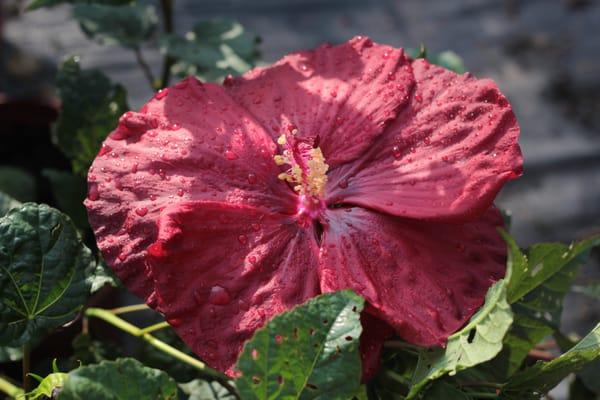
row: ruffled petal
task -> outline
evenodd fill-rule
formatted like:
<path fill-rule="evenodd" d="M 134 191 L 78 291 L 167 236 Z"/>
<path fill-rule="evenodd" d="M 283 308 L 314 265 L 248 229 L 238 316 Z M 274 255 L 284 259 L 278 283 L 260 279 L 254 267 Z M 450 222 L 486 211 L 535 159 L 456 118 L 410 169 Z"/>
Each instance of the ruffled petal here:
<path fill-rule="evenodd" d="M 230 374 L 245 341 L 271 317 L 287 310 L 319 294 L 318 265 L 318 247 L 313 235 L 301 229 L 286 216 L 267 213 L 260 209 L 245 205 L 228 205 L 212 202 L 188 202 L 168 207 L 160 216 L 158 241 L 149 248 L 149 258 L 155 280 L 159 308 L 182 339 L 211 366 Z"/>
<path fill-rule="evenodd" d="M 362 368 L 362 381 L 366 382 L 375 376 L 379 369 L 381 361 L 381 354 L 385 340 L 393 336 L 393 329 L 386 323 L 370 314 L 368 308 L 361 313 L 361 323 L 363 330 L 360 339 L 360 348 Z"/>
<path fill-rule="evenodd" d="M 89 218 L 104 258 L 130 290 L 152 303 L 153 284 L 145 261 L 146 249 L 156 238 L 156 223 L 162 210 L 167 206 L 185 201 L 200 199 L 254 205 L 280 212 L 294 212 L 295 199 L 291 190 L 277 179 L 278 168 L 273 161 L 275 145 L 271 138 L 246 110 L 237 105 L 221 86 L 201 83 L 190 77 L 159 93 L 137 112 L 127 112 L 120 120 L 119 126 L 107 138 L 88 175 L 89 194 L 85 204 L 88 209 Z"/>
<path fill-rule="evenodd" d="M 506 252 L 504 242 L 495 230 L 503 224 L 499 211 L 491 208 L 477 221 L 464 224 L 448 224 L 417 221 L 399 218 L 359 208 L 328 210 L 321 251 L 320 271 L 321 288 L 324 292 L 350 288 L 365 298 L 377 316 L 392 326 L 403 339 L 411 343 L 424 346 L 443 345 L 449 335 L 461 327 L 482 304 L 488 287 L 505 274 Z"/>
<path fill-rule="evenodd" d="M 257 118 L 275 139 L 291 125 L 297 127 L 299 136 L 317 140 L 329 165 L 334 166 L 355 158 L 364 152 L 390 121 L 396 117 L 397 110 L 405 105 L 414 83 L 410 63 L 402 50 L 373 43 L 369 38 L 358 37 L 338 46 L 324 45 L 312 51 L 304 51 L 288 55 L 270 67 L 254 69 L 239 79 L 227 79 L 225 83 L 233 97 Z"/>
<path fill-rule="evenodd" d="M 487 211 L 504 182 L 522 175 L 522 156 L 518 145 L 519 127 L 509 103 L 490 79 L 477 80 L 469 74 L 460 75 L 422 60 L 417 60 L 412 63 L 416 84 L 408 105 L 362 158 L 333 170 L 329 173 L 328 204 L 343 203 L 362 206 L 395 215 L 415 218 L 469 220 Z"/>

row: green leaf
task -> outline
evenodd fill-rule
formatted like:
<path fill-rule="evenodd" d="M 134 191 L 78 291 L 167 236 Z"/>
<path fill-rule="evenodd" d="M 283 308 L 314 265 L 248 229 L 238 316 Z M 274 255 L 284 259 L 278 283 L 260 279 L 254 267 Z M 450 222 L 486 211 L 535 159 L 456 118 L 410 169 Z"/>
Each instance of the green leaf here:
<path fill-rule="evenodd" d="M 464 370 L 492 359 L 501 351 L 503 339 L 513 320 L 512 312 L 506 298 L 506 280 L 500 280 L 489 289 L 483 307 L 473 316 L 465 327 L 448 338 L 446 349 L 426 349 L 421 352 L 409 394 L 407 399 L 413 399 L 427 383 L 447 374 L 454 375 L 459 371 Z"/>
<path fill-rule="evenodd" d="M 80 367 L 70 372 L 67 380 L 60 395 L 60 400 L 110 400 L 125 399 L 148 400 L 177 399 L 177 384 L 172 378 L 162 371 L 146 367 L 135 359 L 129 358 L 122 358 L 115 361 L 103 361 L 98 364 Z"/>
<path fill-rule="evenodd" d="M 98 152 L 102 142 L 110 131 L 116 127 L 120 116 L 128 109 L 125 90 L 122 86 L 113 84 L 104 74 L 97 70 L 81 70 L 78 57 L 73 57 L 66 60 L 62 65 L 57 76 L 56 83 L 62 103 L 62 111 L 57 122 L 54 127 L 54 142 L 72 162 L 74 172 L 84 174 Z"/>
<path fill-rule="evenodd" d="M 10 211 L 7 215 L 0 219 L 0 306 L 0 345 L 15 347 L 28 343 L 51 330 L 73 319 L 82 307 L 89 293 L 89 286 L 87 279 L 93 267 L 93 259 L 90 251 L 82 242 L 74 225 L 67 216 L 48 206 L 28 203 Z"/>
<path fill-rule="evenodd" d="M 21 360 L 23 356 L 22 347 L 10 347 L 0 346 L 0 363 L 13 362 Z"/>
<path fill-rule="evenodd" d="M 27 10 L 33 10 L 45 7 L 52 7 L 61 4 L 84 3 L 109 4 L 118 5 L 130 3 L 135 0 L 34 0 L 27 6 Z"/>
<path fill-rule="evenodd" d="M 36 185 L 35 179 L 31 174 L 20 168 L 9 166 L 0 167 L 0 191 L 20 202 L 35 201 L 37 196 Z"/>
<path fill-rule="evenodd" d="M 59 392 L 64 385 L 68 377 L 68 374 L 60 372 L 56 372 L 50 374 L 43 379 L 38 386 L 38 387 L 31 392 L 27 394 L 26 398 L 29 400 L 43 399 L 47 398 L 51 399 L 56 398 L 55 393 Z"/>
<path fill-rule="evenodd" d="M 600 300 L 600 283 L 592 283 L 594 284 L 582 285 L 577 285 L 572 287 L 572 292 L 583 294 L 591 298 L 598 300 Z"/>
<path fill-rule="evenodd" d="M 93 340 L 90 335 L 82 333 L 74 338 L 72 342 L 73 352 L 72 360 L 77 363 L 81 363 L 84 365 L 95 364 L 105 360 L 115 360 L 122 353 L 119 348 L 106 341 Z"/>
<path fill-rule="evenodd" d="M 509 246 L 509 255 L 512 266 L 512 274 L 508 287 L 508 297 L 509 303 L 513 304 L 527 294 L 547 280 L 567 265 L 595 246 L 600 245 L 600 235 L 595 235 L 588 239 L 573 243 L 568 246 L 561 243 L 546 243 L 536 244 L 527 249 L 526 253 L 522 253 L 511 237 L 504 233 L 503 235 Z"/>
<path fill-rule="evenodd" d="M 471 398 L 466 394 L 462 391 L 453 385 L 447 382 L 441 381 L 435 381 L 425 394 L 424 398 L 428 400 L 470 400 Z"/>
<path fill-rule="evenodd" d="M 530 349 L 559 327 L 562 311 L 564 297 L 569 290 L 578 270 L 588 258 L 590 248 L 600 243 L 600 235 L 568 246 L 560 243 L 550 243 L 536 244 L 523 253 L 511 237 L 504 233 L 504 238 L 507 242 L 509 250 L 509 266 L 511 273 L 509 284 L 509 302 L 511 290 L 515 320 L 506 338 L 502 356 L 495 363 L 498 376 L 507 377 L 513 374 L 521 365 Z"/>
<path fill-rule="evenodd" d="M 176 35 L 163 35 L 160 39 L 161 50 L 178 62 L 174 67 L 174 72 L 182 76 L 193 75 L 198 75 L 208 80 L 218 80 L 229 74 L 238 75 L 243 73 L 253 67 L 259 56 L 258 45 L 259 41 L 258 37 L 245 31 L 242 25 L 234 21 L 219 19 L 213 19 L 195 25 L 192 31 L 187 33 L 184 37 Z"/>
<path fill-rule="evenodd" d="M 73 16 L 80 24 L 82 30 L 89 38 L 97 41 L 101 44 L 110 45 L 119 45 L 130 48 L 137 48 L 143 42 L 149 39 L 155 31 L 158 23 L 158 18 L 154 6 L 140 4 L 120 6 L 97 4 L 78 4 L 73 7 Z"/>
<path fill-rule="evenodd" d="M 466 70 L 464 63 L 461 57 L 457 53 L 447 50 L 431 57 L 430 60 L 433 63 L 460 74 L 464 73 Z"/>
<path fill-rule="evenodd" d="M 439 53 L 435 54 L 428 53 L 426 48 L 422 43 L 419 49 L 413 48 L 407 48 L 406 51 L 409 56 L 414 59 L 418 59 L 420 58 L 427 59 L 431 63 L 445 68 L 460 74 L 465 72 L 466 70 L 463 60 L 458 54 L 450 50 L 443 51 Z"/>
<path fill-rule="evenodd" d="M 512 377 L 505 386 L 503 392 L 515 398 L 533 398 L 548 392 L 570 374 L 579 371 L 588 364 L 600 358 L 600 323 L 585 337 L 576 345 L 556 359 L 548 362 L 538 362 L 531 367 Z"/>
<path fill-rule="evenodd" d="M 9 211 L 12 209 L 21 205 L 21 203 L 15 199 L 6 194 L 2 192 L 0 192 L 0 217 L 4 216 Z"/>
<path fill-rule="evenodd" d="M 264 327 L 256 332 L 245 347 L 236 367 L 243 375 L 235 382 L 244 400 L 257 399 L 346 399 L 355 394 L 360 386 L 361 366 L 358 350 L 362 328 L 360 324 L 360 313 L 363 307 L 363 300 L 351 291 L 342 291 L 334 293 L 323 294 L 290 311 L 275 317 Z"/>
<path fill-rule="evenodd" d="M 96 264 L 96 267 L 93 274 L 90 276 L 89 280 L 91 287 L 90 292 L 95 293 L 104 287 L 105 285 L 109 285 L 113 287 L 119 287 L 119 282 L 120 282 L 113 272 L 105 264 L 104 260 L 100 259 Z"/>
<path fill-rule="evenodd" d="M 87 218 L 87 213 L 85 208 L 83 202 L 87 194 L 87 185 L 86 181 L 82 176 L 73 174 L 71 172 L 52 169 L 44 169 L 41 174 L 50 181 L 52 193 L 57 204 L 62 211 L 69 215 L 77 227 L 83 231 L 89 228 L 89 224 Z"/>
<path fill-rule="evenodd" d="M 229 400 L 236 399 L 234 395 L 230 394 L 228 390 L 222 386 L 217 382 L 209 382 L 198 379 L 196 379 L 186 383 L 180 383 L 179 387 L 183 393 L 185 399 L 190 400 Z"/>

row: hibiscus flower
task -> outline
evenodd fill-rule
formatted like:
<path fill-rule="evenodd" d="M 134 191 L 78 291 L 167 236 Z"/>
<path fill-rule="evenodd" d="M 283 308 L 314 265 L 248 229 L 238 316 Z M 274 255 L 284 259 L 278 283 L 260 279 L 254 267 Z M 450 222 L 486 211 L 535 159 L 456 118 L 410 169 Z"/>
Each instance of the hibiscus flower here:
<path fill-rule="evenodd" d="M 89 194 L 85 202 L 103 257 L 129 289 L 163 314 L 186 343 L 208 364 L 230 374 L 245 341 L 270 318 L 324 292 L 350 288 L 367 300 L 362 348 L 365 367 L 372 367 L 383 340 L 391 330 L 408 342 L 423 346 L 444 346 L 448 336 L 460 328 L 481 305 L 488 287 L 505 274 L 506 249 L 496 230 L 503 222 L 492 202 L 504 183 L 521 175 L 522 160 L 518 144 L 519 128 L 509 103 L 490 79 L 479 80 L 468 74 L 459 75 L 421 59 L 411 60 L 402 49 L 376 44 L 367 38 L 357 37 L 343 44 L 290 54 L 268 68 L 257 68 L 238 78 L 227 77 L 222 86 L 188 78 L 156 94 L 139 112 L 127 112 L 107 139 L 88 174 Z"/>

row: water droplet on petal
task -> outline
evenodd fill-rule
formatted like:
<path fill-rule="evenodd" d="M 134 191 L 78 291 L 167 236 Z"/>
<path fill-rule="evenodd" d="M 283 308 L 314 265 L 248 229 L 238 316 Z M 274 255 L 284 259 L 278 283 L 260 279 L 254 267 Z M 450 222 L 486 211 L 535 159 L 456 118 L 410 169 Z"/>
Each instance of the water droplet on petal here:
<path fill-rule="evenodd" d="M 217 285 L 212 287 L 209 296 L 209 303 L 216 305 L 228 305 L 231 301 L 231 297 L 227 289 L 223 287 Z"/>
<path fill-rule="evenodd" d="M 234 160 L 238 159 L 238 155 L 232 151 L 230 150 L 226 150 L 224 154 L 226 159 L 229 160 Z"/>
<path fill-rule="evenodd" d="M 242 234 L 241 233 L 238 237 L 238 241 L 243 245 L 247 244 L 248 243 L 248 239 L 246 235 Z"/>
<path fill-rule="evenodd" d="M 145 207 L 139 207 L 135 209 L 136 214 L 142 217 L 146 215 L 148 211 L 149 210 Z"/>
<path fill-rule="evenodd" d="M 159 90 L 155 95 L 154 98 L 158 100 L 162 99 L 168 95 L 168 93 L 169 89 L 167 88 Z"/>
<path fill-rule="evenodd" d="M 249 173 L 247 177 L 248 182 L 251 184 L 256 184 L 257 182 L 257 176 L 253 173 Z"/>
<path fill-rule="evenodd" d="M 98 188 L 96 184 L 91 184 L 88 193 L 88 199 L 92 201 L 98 200 L 99 196 L 99 193 Z"/>
<path fill-rule="evenodd" d="M 177 194 L 180 198 L 181 197 L 184 195 L 184 190 L 180 188 L 180 189 L 177 190 Z"/>

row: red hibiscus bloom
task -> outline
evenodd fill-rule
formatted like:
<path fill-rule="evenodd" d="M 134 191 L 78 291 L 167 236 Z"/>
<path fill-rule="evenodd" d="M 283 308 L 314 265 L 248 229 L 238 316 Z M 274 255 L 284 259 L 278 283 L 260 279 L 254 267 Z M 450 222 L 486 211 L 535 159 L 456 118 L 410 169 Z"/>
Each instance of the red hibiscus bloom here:
<path fill-rule="evenodd" d="M 367 300 L 365 332 L 362 343 L 367 367 L 371 365 L 389 326 L 406 341 L 423 346 L 443 345 L 449 335 L 462 326 L 482 303 L 488 287 L 505 273 L 505 247 L 495 229 L 503 223 L 492 203 L 503 183 L 521 175 L 522 160 L 517 141 L 520 129 L 508 102 L 491 80 L 477 80 L 469 74 L 459 75 L 422 60 L 410 60 L 402 50 L 377 44 L 359 36 L 346 43 L 288 55 L 270 67 L 256 69 L 239 78 L 227 78 L 223 85 L 203 84 L 191 77 L 155 95 L 139 112 L 127 112 L 105 142 L 88 175 L 89 193 L 86 205 L 103 257 L 128 287 L 162 313 L 190 347 L 213 367 L 230 373 L 244 342 L 271 317 L 323 292 L 351 288 Z"/>

